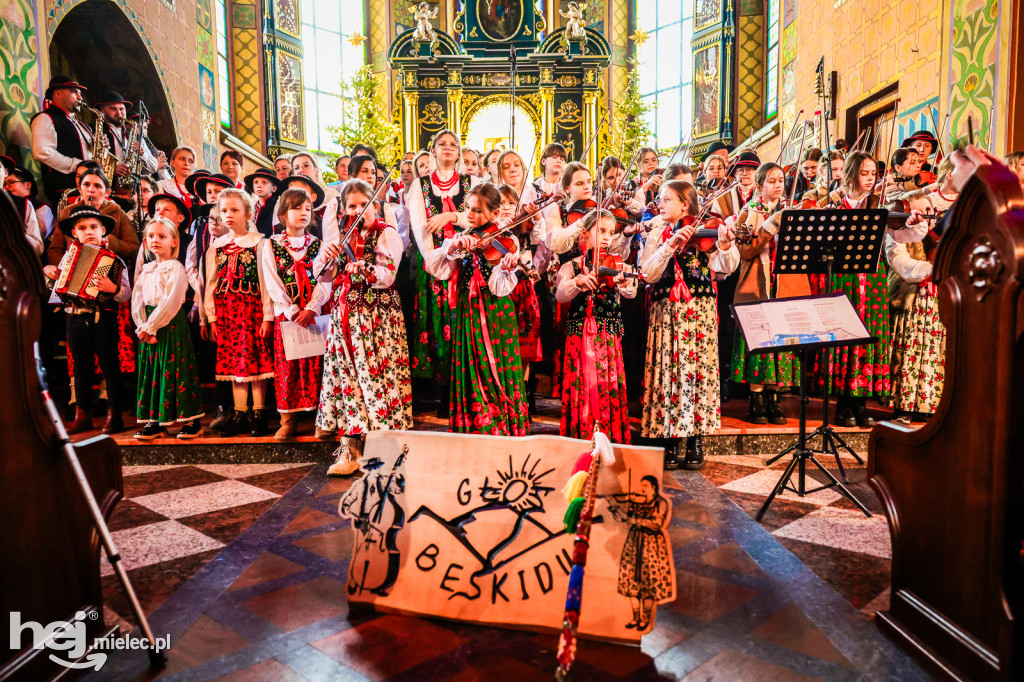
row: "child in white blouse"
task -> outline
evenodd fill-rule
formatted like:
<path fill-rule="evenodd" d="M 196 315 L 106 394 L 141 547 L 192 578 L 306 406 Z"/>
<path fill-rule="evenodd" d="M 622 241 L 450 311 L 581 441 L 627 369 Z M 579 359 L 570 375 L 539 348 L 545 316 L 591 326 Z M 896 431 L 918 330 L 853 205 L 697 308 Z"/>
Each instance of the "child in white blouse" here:
<path fill-rule="evenodd" d="M 155 258 L 141 267 L 132 296 L 132 313 L 139 339 L 137 388 L 138 398 L 137 417 L 146 424 L 135 434 L 135 439 L 150 440 L 167 435 L 166 426 L 178 422 L 184 423 L 176 437 L 183 439 L 197 438 L 201 432 L 202 401 L 194 351 L 185 313 L 182 308 L 189 288 L 185 268 L 177 258 L 180 240 L 176 226 L 166 218 L 154 218 L 145 226 L 144 247 Z"/>

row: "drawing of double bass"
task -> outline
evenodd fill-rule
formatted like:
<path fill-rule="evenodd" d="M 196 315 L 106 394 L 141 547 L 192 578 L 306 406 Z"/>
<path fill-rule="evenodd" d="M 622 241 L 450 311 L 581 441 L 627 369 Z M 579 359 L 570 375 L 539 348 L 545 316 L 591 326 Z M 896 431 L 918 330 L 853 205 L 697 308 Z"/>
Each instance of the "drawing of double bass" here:
<path fill-rule="evenodd" d="M 397 579 L 400 563 L 400 553 L 397 547 L 397 535 L 404 526 L 406 519 L 404 510 L 397 497 L 403 493 L 405 484 L 401 468 L 408 453 L 408 446 L 404 445 L 387 476 L 381 470 L 385 463 L 378 457 L 369 458 L 361 465 L 365 474 L 339 502 L 339 515 L 351 518 L 358 534 L 348 572 L 347 592 L 350 596 L 366 592 L 385 597 Z"/>

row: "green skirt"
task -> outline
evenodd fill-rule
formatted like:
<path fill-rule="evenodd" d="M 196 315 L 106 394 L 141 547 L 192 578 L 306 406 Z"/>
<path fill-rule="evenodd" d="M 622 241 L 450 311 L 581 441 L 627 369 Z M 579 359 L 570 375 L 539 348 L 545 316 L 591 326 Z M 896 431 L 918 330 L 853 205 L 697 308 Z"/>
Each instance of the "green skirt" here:
<path fill-rule="evenodd" d="M 453 333 L 450 394 L 450 430 L 456 432 L 511 436 L 529 436 L 529 417 L 522 374 L 517 318 L 514 305 L 509 297 L 496 297 L 485 287 L 480 290 L 479 298 L 471 297 L 467 286 L 460 286 L 456 314 L 459 322 Z"/>
<path fill-rule="evenodd" d="M 773 384 L 783 388 L 798 387 L 800 378 L 800 361 L 792 352 L 749 355 L 742 334 L 737 332 L 735 336 L 732 358 L 732 380 L 739 383 L 762 384 Z"/>
<path fill-rule="evenodd" d="M 833 279 L 833 290 L 847 295 L 863 321 L 869 334 L 878 338 L 879 342 L 869 345 L 836 348 L 831 351 L 831 384 L 834 395 L 864 398 L 871 397 L 884 399 L 891 395 L 890 371 L 891 355 L 891 336 L 889 314 L 889 299 L 886 265 L 882 263 L 877 273 L 869 275 L 836 275 Z"/>
<path fill-rule="evenodd" d="M 158 330 L 156 344 L 140 343 L 138 349 L 138 366 L 137 381 L 138 403 L 137 416 L 140 421 L 159 421 L 163 426 L 186 421 L 203 416 L 201 393 L 194 350 L 185 313 L 180 309 L 168 325 Z M 154 306 L 146 306 L 147 315 L 152 313 Z"/>
<path fill-rule="evenodd" d="M 425 271 L 423 256 L 418 251 L 414 254 L 411 266 L 414 273 L 414 283 L 415 289 L 412 344 L 410 355 L 411 377 L 447 381 L 450 375 L 452 329 L 454 325 L 454 314 L 448 302 L 447 281 L 438 280 Z"/>

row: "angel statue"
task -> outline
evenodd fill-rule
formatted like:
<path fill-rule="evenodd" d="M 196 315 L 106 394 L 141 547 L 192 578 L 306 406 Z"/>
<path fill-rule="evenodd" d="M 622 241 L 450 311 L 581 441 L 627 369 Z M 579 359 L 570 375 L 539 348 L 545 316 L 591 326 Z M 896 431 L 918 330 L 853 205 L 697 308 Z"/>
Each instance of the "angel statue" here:
<path fill-rule="evenodd" d="M 584 29 L 584 20 L 583 13 L 580 9 L 577 2 L 569 2 L 567 13 L 559 9 L 559 14 L 567 20 L 564 34 L 566 39 L 570 41 L 579 41 L 587 39 Z"/>
<path fill-rule="evenodd" d="M 413 35 L 413 39 L 418 42 L 423 42 L 432 43 L 435 37 L 433 27 L 430 20 L 438 17 L 439 8 L 435 8 L 431 13 L 427 2 L 421 2 L 413 15 L 416 22 L 416 27 Z"/>

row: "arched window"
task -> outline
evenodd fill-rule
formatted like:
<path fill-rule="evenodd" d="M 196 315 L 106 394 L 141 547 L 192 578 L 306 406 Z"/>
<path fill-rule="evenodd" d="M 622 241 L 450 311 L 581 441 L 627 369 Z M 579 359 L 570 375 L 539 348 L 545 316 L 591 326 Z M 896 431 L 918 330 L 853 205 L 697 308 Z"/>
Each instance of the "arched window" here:
<path fill-rule="evenodd" d="M 693 0 L 635 0 L 636 29 L 647 33 L 647 39 L 636 48 L 638 62 L 640 95 L 647 101 L 658 105 L 649 115 L 648 122 L 653 133 L 656 148 L 673 147 L 683 139 L 689 138 L 693 118 L 692 114 L 693 58 L 690 42 L 693 32 Z"/>
<path fill-rule="evenodd" d="M 778 114 L 778 93 L 780 53 L 779 45 L 781 30 L 781 0 L 766 0 L 767 10 L 765 45 L 765 122 L 771 121 Z"/>
<path fill-rule="evenodd" d="M 341 84 L 365 63 L 365 46 L 363 40 L 350 40 L 354 35 L 365 36 L 364 21 L 364 0 L 301 0 L 302 41 L 304 49 L 303 70 L 307 140 L 307 147 L 312 150 L 327 152 L 341 152 L 341 148 L 333 142 L 328 127 L 342 124 Z"/>

